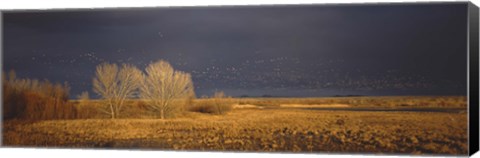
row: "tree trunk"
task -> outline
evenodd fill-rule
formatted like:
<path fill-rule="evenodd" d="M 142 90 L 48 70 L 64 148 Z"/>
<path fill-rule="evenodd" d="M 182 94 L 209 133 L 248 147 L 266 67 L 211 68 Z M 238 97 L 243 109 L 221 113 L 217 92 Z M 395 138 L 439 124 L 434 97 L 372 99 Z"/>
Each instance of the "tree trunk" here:
<path fill-rule="evenodd" d="M 111 117 L 111 119 L 115 119 L 115 112 L 112 105 L 110 105 Z"/>
<path fill-rule="evenodd" d="M 160 111 L 160 115 L 161 119 L 162 119 L 166 118 L 164 116 L 164 109 L 161 109 Z"/>

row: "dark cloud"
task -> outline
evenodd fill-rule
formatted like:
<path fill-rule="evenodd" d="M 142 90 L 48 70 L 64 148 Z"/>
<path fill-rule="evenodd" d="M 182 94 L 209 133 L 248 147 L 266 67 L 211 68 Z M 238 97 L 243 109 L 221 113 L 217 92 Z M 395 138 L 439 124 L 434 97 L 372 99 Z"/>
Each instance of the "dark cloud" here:
<path fill-rule="evenodd" d="M 315 96 L 355 94 L 364 95 L 466 95 L 466 3 L 439 4 L 377 5 L 275 6 L 225 7 L 118 9 L 97 10 L 4 12 L 4 70 L 15 69 L 21 77 L 45 79 L 58 82 L 70 82 L 73 95 L 86 90 L 91 90 L 91 81 L 96 65 L 103 62 L 130 63 L 142 68 L 152 61 L 163 59 L 170 61 L 175 68 L 192 73 L 198 95 L 210 94 L 216 90 L 223 90 L 232 95 L 244 95 Z"/>

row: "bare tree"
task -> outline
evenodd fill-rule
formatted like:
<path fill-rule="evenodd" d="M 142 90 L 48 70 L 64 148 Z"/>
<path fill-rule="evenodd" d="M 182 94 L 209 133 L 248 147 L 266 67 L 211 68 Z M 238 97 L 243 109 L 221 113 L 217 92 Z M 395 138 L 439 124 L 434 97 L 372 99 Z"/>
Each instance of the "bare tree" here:
<path fill-rule="evenodd" d="M 90 100 L 89 94 L 88 91 L 85 91 L 83 92 L 79 95 L 77 95 L 77 98 L 80 106 L 84 106 L 87 105 Z"/>
<path fill-rule="evenodd" d="M 175 104 L 174 102 L 183 102 L 190 97 L 193 93 L 193 85 L 190 74 L 180 71 L 174 70 L 170 64 L 164 60 L 160 60 L 147 66 L 146 71 L 140 93 L 141 98 L 145 100 L 149 106 L 155 110 L 160 113 L 160 118 L 163 119 L 168 115 L 172 114 L 179 109 L 180 104 Z"/>
<path fill-rule="evenodd" d="M 101 96 L 108 108 L 108 110 L 101 109 L 102 111 L 110 115 L 113 120 L 118 117 L 126 99 L 134 97 L 139 86 L 142 78 L 142 72 L 132 65 L 125 64 L 124 63 L 120 69 L 116 64 L 103 63 L 98 65 L 96 69 L 96 75 L 93 80 L 93 88 L 94 92 Z"/>
<path fill-rule="evenodd" d="M 77 97 L 80 102 L 81 100 L 81 102 L 90 100 L 88 91 L 85 91 L 83 92 L 79 95 Z"/>

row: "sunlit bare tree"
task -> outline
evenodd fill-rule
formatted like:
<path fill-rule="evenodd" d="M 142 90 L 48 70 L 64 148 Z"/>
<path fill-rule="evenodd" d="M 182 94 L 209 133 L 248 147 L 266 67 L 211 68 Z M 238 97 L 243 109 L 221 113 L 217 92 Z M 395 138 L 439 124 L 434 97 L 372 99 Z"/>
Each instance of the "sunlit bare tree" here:
<path fill-rule="evenodd" d="M 142 77 L 142 72 L 133 65 L 123 64 L 120 69 L 116 64 L 103 63 L 98 65 L 96 69 L 96 75 L 93 80 L 93 88 L 94 92 L 101 96 L 107 106 L 107 110 L 101 109 L 104 112 L 110 115 L 112 119 L 117 118 L 122 109 L 126 99 L 134 97 L 135 94 L 140 85 Z"/>
<path fill-rule="evenodd" d="M 77 98 L 80 102 L 81 101 L 86 101 L 90 100 L 89 94 L 88 91 L 86 91 L 82 92 L 79 96 L 78 94 Z"/>
<path fill-rule="evenodd" d="M 88 91 L 85 91 L 83 92 L 79 95 L 77 95 L 77 98 L 80 106 L 84 106 L 88 104 L 90 100 L 89 94 Z"/>
<path fill-rule="evenodd" d="M 185 103 L 185 100 L 192 96 L 193 92 L 193 85 L 190 74 L 180 71 L 174 70 L 172 66 L 168 62 L 161 60 L 147 66 L 146 71 L 140 93 L 141 98 L 145 100 L 149 106 L 159 113 L 162 120 L 167 116 L 171 115 L 179 109 L 182 104 L 174 104 L 177 103 Z"/>

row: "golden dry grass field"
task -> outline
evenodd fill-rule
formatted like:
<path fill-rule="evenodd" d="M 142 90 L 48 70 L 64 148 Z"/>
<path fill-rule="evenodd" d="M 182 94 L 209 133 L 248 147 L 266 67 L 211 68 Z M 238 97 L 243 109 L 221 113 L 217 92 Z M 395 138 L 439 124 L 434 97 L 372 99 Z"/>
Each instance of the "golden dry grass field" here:
<path fill-rule="evenodd" d="M 215 115 L 192 112 L 187 112 L 181 116 L 164 120 L 146 117 L 123 118 L 114 120 L 102 118 L 65 120 L 27 121 L 11 120 L 3 122 L 3 145 L 17 147 L 104 148 L 171 150 L 222 151 L 299 152 L 344 153 L 372 153 L 466 155 L 468 151 L 468 147 L 466 102 L 465 97 L 346 97 L 344 98 L 314 98 L 306 99 L 256 98 L 236 99 L 233 110 L 223 115 Z"/>

